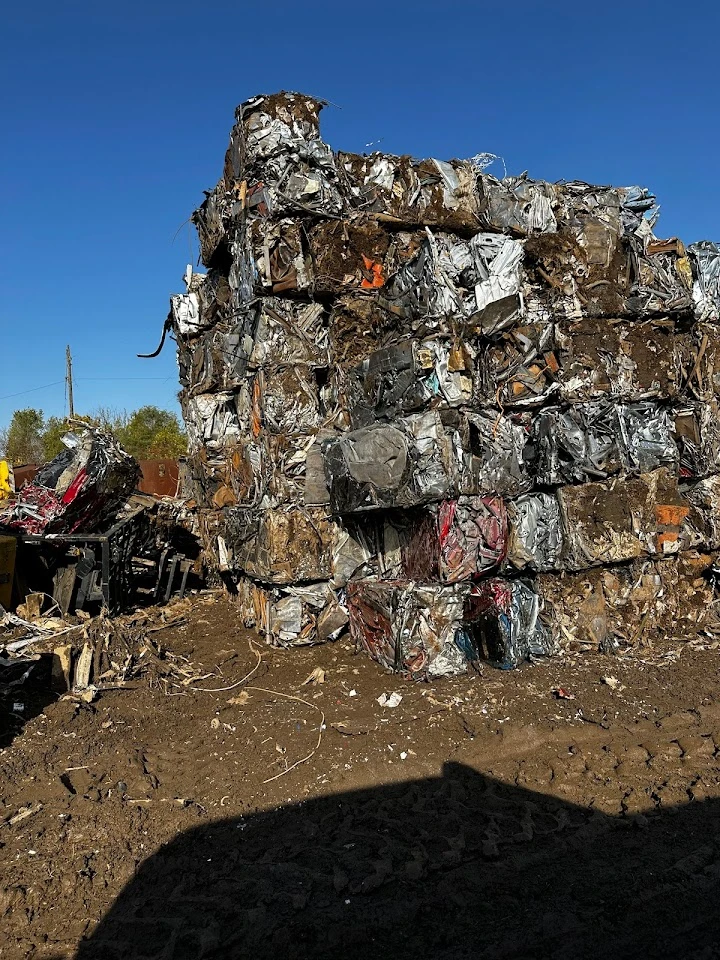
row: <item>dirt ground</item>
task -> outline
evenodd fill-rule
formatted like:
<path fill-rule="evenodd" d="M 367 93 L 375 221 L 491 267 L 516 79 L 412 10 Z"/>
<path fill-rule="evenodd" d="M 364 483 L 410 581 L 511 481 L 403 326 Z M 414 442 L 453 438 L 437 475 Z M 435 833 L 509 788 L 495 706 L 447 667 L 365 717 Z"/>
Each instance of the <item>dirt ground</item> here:
<path fill-rule="evenodd" d="M 141 681 L 85 704 L 70 696 L 54 698 L 7 739 L 0 756 L 0 960 L 66 958 L 380 957 L 664 957 L 720 957 L 717 896 L 720 873 L 720 700 L 716 648 L 679 638 L 673 647 L 614 655 L 570 655 L 507 673 L 486 668 L 479 676 L 416 685 L 388 675 L 345 642 L 289 651 L 269 648 L 243 627 L 232 601 L 216 595 L 178 607 L 188 622 L 154 635 L 201 679 L 189 684 Z M 323 684 L 302 684 L 317 666 L 326 671 Z M 382 693 L 403 696 L 396 708 L 377 703 Z"/>

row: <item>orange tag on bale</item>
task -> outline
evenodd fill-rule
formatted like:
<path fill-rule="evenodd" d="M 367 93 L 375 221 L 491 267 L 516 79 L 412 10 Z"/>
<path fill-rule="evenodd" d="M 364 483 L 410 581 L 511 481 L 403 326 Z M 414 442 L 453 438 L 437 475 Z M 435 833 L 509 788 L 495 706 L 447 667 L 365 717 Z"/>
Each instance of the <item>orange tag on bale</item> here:
<path fill-rule="evenodd" d="M 679 527 L 690 511 L 687 507 L 680 505 L 661 505 L 657 504 L 655 509 L 657 523 L 664 526 L 670 526 Z"/>
<path fill-rule="evenodd" d="M 361 288 L 366 289 L 378 288 L 384 285 L 383 269 L 382 264 L 376 263 L 364 255 L 362 257 L 366 271 L 371 274 L 371 279 L 365 278 L 361 281 Z"/>

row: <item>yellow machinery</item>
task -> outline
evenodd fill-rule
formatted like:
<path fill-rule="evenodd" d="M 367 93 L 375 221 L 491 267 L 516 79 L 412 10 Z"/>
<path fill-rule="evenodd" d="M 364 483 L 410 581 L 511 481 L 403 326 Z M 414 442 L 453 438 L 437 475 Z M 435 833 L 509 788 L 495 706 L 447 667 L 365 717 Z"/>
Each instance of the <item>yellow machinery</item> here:
<path fill-rule="evenodd" d="M 0 460 L 0 500 L 8 498 L 15 490 L 14 484 L 13 467 L 8 461 Z"/>

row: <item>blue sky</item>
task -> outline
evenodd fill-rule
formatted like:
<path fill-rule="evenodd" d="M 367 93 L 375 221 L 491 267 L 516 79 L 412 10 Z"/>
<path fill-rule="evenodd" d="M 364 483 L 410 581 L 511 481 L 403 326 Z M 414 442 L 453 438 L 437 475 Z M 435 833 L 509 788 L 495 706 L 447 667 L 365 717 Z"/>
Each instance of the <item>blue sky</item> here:
<path fill-rule="evenodd" d="M 0 427 L 18 407 L 39 406 L 48 414 L 63 414 L 65 399 L 63 381 L 65 344 L 70 343 L 75 361 L 77 410 L 103 406 L 132 409 L 148 402 L 172 408 L 177 390 L 173 344 L 155 361 L 134 358 L 156 347 L 171 291 L 180 290 L 185 264 L 198 255 L 193 231 L 184 221 L 218 179 L 235 104 L 257 93 L 294 88 L 333 101 L 323 114 L 323 136 L 338 150 L 378 149 L 421 156 L 467 157 L 486 150 L 503 156 L 509 173 L 651 187 L 663 205 L 658 234 L 720 240 L 720 181 L 718 171 L 720 73 L 717 68 L 720 7 L 707 1 L 684 7 L 666 1 L 590 4 L 517 0 L 513 4 L 400 2 L 380 4 L 312 3 L 175 3 L 53 4 L 44 1 L 5 8 L 0 36 L 1 126 L 0 156 L 2 297 L 0 301 Z"/>

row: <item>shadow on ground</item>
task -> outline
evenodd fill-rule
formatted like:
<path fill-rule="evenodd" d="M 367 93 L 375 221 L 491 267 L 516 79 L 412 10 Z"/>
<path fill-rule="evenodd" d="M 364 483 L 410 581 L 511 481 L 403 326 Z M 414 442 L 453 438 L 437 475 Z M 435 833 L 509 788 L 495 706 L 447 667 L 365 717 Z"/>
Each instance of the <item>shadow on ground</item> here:
<path fill-rule="evenodd" d="M 639 817 L 616 818 L 488 779 L 461 765 L 447 764 L 443 777 L 343 794 L 240 819 L 219 821 L 184 833 L 146 861 L 89 940 L 80 947 L 77 960 L 117 960 L 121 958 L 332 958 L 338 960 L 361 958 L 563 958 L 708 958 L 720 956 L 718 881 L 720 874 L 720 806 L 712 801 Z"/>
<path fill-rule="evenodd" d="M 11 662 L 0 653 L 0 750 L 9 746 L 16 736 L 20 734 L 28 721 L 42 713 L 48 705 L 56 700 L 58 696 L 50 690 L 51 656 L 42 656 L 33 663 L 29 662 L 29 658 Z"/>

